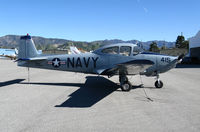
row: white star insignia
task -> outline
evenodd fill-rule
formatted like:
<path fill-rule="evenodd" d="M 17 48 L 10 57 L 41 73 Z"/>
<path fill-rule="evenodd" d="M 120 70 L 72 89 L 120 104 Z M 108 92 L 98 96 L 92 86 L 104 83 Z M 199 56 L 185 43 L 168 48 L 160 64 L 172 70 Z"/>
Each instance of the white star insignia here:
<path fill-rule="evenodd" d="M 55 66 L 59 66 L 59 62 L 57 58 L 53 61 L 53 65 Z"/>

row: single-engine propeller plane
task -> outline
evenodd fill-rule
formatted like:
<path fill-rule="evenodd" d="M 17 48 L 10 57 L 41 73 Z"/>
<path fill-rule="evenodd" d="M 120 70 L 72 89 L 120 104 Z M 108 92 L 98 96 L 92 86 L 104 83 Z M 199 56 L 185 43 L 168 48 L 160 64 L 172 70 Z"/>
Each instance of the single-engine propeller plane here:
<path fill-rule="evenodd" d="M 18 50 L 16 49 L 0 49 L 0 57 L 5 58 L 10 58 L 12 60 L 16 60 L 18 52 Z"/>
<path fill-rule="evenodd" d="M 137 75 L 137 74 L 149 76 L 156 76 L 156 80 L 155 85 L 156 88 L 163 88 L 163 82 L 159 78 L 159 74 L 166 72 L 176 66 L 176 64 L 180 62 L 184 56 L 183 54 L 178 57 L 163 55 L 157 53 L 145 52 L 139 47 L 135 44 L 129 43 L 123 43 L 107 45 L 100 48 L 92 52 L 76 54 L 72 54 L 52 55 L 39 54 L 35 47 L 35 45 L 30 35 L 26 34 L 28 35 L 20 37 L 21 41 L 19 46 L 18 61 L 18 66 L 36 68 L 48 69 L 66 71 L 86 73 L 90 74 L 107 75 L 109 78 L 115 75 L 119 75 L 119 80 L 121 87 L 122 91 L 130 91 L 132 86 L 128 79 L 127 75 Z"/>

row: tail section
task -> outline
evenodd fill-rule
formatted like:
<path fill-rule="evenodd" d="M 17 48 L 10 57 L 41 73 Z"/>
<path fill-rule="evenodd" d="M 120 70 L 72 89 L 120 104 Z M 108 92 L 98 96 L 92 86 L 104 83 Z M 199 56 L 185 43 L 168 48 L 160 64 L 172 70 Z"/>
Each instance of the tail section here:
<path fill-rule="evenodd" d="M 25 36 L 23 36 L 19 39 L 21 39 L 21 42 L 19 46 L 18 59 L 26 59 L 36 57 L 39 55 L 36 48 L 34 43 L 30 35 L 28 34 Z"/>

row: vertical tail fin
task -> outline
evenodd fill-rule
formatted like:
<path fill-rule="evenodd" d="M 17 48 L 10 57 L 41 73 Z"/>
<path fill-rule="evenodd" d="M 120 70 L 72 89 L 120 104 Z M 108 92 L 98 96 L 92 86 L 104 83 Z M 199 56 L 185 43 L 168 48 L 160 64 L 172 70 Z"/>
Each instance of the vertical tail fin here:
<path fill-rule="evenodd" d="M 35 57 L 39 56 L 38 55 L 38 53 L 34 43 L 30 35 L 28 34 L 25 36 L 23 36 L 20 38 L 21 42 L 19 46 L 18 59 L 25 59 Z"/>

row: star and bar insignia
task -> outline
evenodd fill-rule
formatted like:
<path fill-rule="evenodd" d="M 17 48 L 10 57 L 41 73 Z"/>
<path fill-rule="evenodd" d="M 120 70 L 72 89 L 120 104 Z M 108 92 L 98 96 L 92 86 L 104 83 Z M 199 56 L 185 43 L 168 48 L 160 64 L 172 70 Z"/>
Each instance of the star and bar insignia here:
<path fill-rule="evenodd" d="M 65 61 L 62 61 L 58 58 L 54 58 L 52 61 L 48 61 L 48 64 L 50 64 L 54 67 L 56 68 L 60 67 L 60 65 L 66 64 Z"/>

